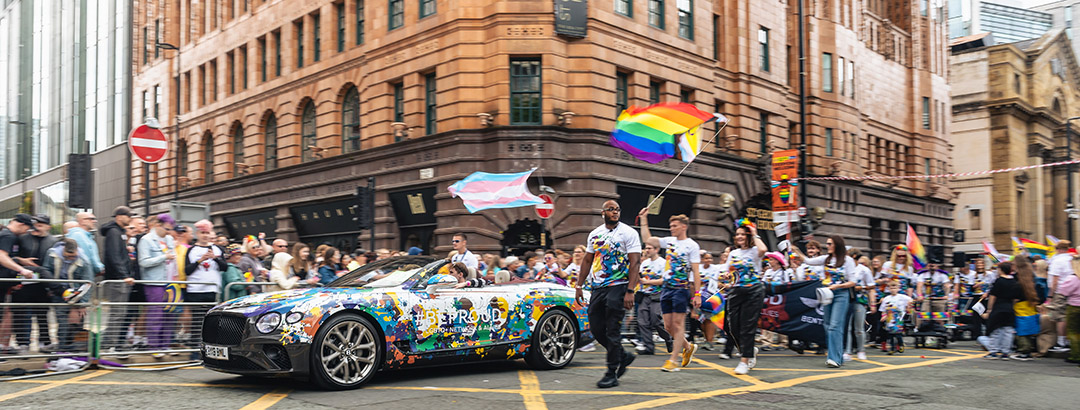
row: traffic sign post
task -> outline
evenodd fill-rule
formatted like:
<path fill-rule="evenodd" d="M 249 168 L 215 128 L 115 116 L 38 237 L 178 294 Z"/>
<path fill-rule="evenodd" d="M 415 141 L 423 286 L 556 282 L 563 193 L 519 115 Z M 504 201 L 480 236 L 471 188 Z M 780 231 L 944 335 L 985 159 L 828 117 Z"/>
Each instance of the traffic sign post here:
<path fill-rule="evenodd" d="M 161 162 L 167 156 L 169 144 L 168 140 L 160 130 L 156 119 L 148 118 L 145 124 L 139 126 L 132 130 L 128 138 L 128 146 L 133 156 L 143 162 L 144 196 L 144 216 L 149 216 L 150 208 L 149 164 Z"/>
<path fill-rule="evenodd" d="M 543 204 L 539 204 L 535 206 L 536 212 L 538 216 L 543 219 L 549 219 L 553 215 L 554 211 L 554 201 L 552 197 L 547 194 L 540 194 L 539 196 L 544 202 Z"/>

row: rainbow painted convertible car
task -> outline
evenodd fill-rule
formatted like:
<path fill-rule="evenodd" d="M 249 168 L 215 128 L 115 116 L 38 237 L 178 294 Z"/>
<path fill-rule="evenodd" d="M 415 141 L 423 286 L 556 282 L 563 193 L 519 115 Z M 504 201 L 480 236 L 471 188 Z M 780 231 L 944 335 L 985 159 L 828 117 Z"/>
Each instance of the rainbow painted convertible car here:
<path fill-rule="evenodd" d="M 543 282 L 521 282 L 455 290 L 453 278 L 437 273 L 447 262 L 441 259 L 422 266 L 392 266 L 394 260 L 369 265 L 346 275 L 326 287 L 257 294 L 231 300 L 211 309 L 204 319 L 202 351 L 206 368 L 222 372 L 249 375 L 288 375 L 308 379 L 326 389 L 349 389 L 363 385 L 379 370 L 475 361 L 522 359 L 537 369 L 558 369 L 570 364 L 580 343 L 590 338 L 586 307 L 575 304 L 573 288 Z M 363 285 L 363 281 L 382 271 L 388 275 Z"/>

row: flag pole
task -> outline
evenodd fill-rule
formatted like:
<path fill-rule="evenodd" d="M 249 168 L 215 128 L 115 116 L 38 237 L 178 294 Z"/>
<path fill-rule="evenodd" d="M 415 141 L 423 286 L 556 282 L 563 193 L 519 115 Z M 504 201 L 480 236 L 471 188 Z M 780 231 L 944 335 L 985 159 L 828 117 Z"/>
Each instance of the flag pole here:
<path fill-rule="evenodd" d="M 700 149 L 692 160 L 687 162 L 684 166 L 675 176 L 649 203 L 645 208 L 650 208 L 674 182 L 689 166 L 704 150 L 726 127 L 730 123 L 726 120 L 723 124 L 709 140 L 702 145 Z"/>

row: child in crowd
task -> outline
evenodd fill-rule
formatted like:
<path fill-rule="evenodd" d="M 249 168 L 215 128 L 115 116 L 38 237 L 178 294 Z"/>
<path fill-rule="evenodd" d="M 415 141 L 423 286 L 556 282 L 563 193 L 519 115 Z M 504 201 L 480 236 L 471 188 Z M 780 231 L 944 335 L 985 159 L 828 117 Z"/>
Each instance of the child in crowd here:
<path fill-rule="evenodd" d="M 639 288 L 636 296 L 640 299 L 637 304 L 637 337 L 638 343 L 636 348 L 637 354 L 648 355 L 655 355 L 654 348 L 655 344 L 653 336 L 654 332 L 658 333 L 668 344 L 669 354 L 671 344 L 670 337 L 664 328 L 660 308 L 660 294 L 663 281 L 663 274 L 667 266 L 667 261 L 659 256 L 660 243 L 658 237 L 652 237 L 645 241 L 643 255 L 640 265 L 640 273 Z"/>
<path fill-rule="evenodd" d="M 987 329 L 990 335 L 988 338 L 980 338 L 989 352 L 984 358 L 989 359 L 1009 360 L 1008 355 L 1012 352 L 1013 339 L 1015 335 L 1015 326 L 1014 301 L 1023 298 L 1022 290 L 1014 275 L 1013 264 L 1009 262 L 1003 262 L 998 265 L 998 275 L 991 288 L 988 303 L 987 312 L 983 313 L 982 318 L 987 320 Z"/>
<path fill-rule="evenodd" d="M 882 319 L 883 327 L 888 336 L 886 344 L 883 344 L 883 351 L 886 351 L 885 346 L 891 342 L 891 349 L 887 350 L 889 354 L 899 353 L 903 353 L 904 349 L 903 340 L 903 333 L 904 317 L 912 301 L 911 297 L 904 294 L 900 293 L 901 285 L 900 281 L 895 279 L 889 281 L 886 286 L 890 296 L 882 298 L 879 309 L 882 313 Z"/>

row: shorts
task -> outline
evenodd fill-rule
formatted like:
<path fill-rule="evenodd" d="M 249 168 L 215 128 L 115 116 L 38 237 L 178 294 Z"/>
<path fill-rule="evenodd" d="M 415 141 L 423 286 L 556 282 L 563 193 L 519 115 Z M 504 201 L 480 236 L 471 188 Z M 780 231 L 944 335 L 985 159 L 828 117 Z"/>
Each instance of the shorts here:
<path fill-rule="evenodd" d="M 666 288 L 662 290 L 660 300 L 662 314 L 675 313 L 686 313 L 688 309 L 689 297 L 689 290 L 684 288 Z"/>

